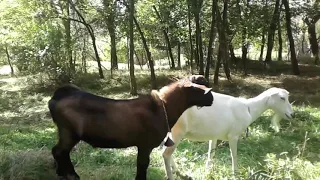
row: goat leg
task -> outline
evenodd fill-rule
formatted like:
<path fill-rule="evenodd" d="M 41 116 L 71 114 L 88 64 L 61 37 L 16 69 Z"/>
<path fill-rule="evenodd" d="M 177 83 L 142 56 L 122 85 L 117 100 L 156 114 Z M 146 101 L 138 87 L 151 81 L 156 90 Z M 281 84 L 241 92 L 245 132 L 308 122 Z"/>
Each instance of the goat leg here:
<path fill-rule="evenodd" d="M 235 175 L 235 171 L 239 170 L 238 169 L 237 164 L 237 149 L 238 137 L 231 137 L 233 138 L 229 138 L 229 142 L 230 150 L 232 161 L 232 175 Z"/>
<path fill-rule="evenodd" d="M 136 180 L 146 180 L 147 178 L 147 171 L 150 161 L 150 155 L 153 149 L 154 148 L 142 148 L 138 147 L 137 164 Z"/>

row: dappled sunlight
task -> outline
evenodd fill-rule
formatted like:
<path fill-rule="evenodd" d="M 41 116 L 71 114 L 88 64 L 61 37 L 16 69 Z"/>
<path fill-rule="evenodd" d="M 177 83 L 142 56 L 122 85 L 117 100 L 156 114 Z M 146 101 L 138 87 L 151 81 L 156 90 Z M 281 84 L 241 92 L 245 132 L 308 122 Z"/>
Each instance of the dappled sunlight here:
<path fill-rule="evenodd" d="M 314 105 L 314 101 L 308 105 L 306 99 L 312 96 L 302 94 L 303 90 L 297 89 L 290 94 L 290 101 L 294 101 L 299 93 L 306 105 L 294 104 L 293 108 L 297 116 L 292 120 L 280 120 L 280 132 L 276 133 L 271 127 L 271 120 L 274 113 L 272 110 L 266 110 L 250 127 L 250 133 L 248 138 L 240 139 L 238 145 L 239 171 L 238 178 L 248 179 L 249 170 L 255 172 L 259 170 L 264 170 L 271 174 L 270 168 L 283 173 L 288 172 L 291 177 L 309 177 L 314 180 L 315 175 L 319 175 L 320 160 L 318 144 L 320 144 L 320 112 L 318 107 Z M 2 92 L 0 96 L 1 100 L 0 105 L 1 109 L 0 118 L 0 158 L 8 156 L 8 160 L 0 161 L 0 167 L 9 166 L 6 162 L 15 163 L 21 161 L 28 162 L 32 159 L 39 159 L 39 167 L 37 164 L 30 167 L 23 167 L 21 171 L 17 171 L 23 164 L 12 167 L 16 173 L 20 173 L 22 177 L 37 177 L 43 176 L 38 171 L 49 173 L 48 178 L 56 178 L 53 166 L 52 156 L 50 151 L 57 141 L 56 127 L 53 123 L 48 111 L 47 104 L 54 90 L 50 84 L 47 88 L 42 85 L 38 86 L 32 83 L 25 84 L 26 78 L 9 78 L 10 80 L 1 81 L 0 85 Z M 79 175 L 85 179 L 100 179 L 105 176 L 109 179 L 129 179 L 135 175 L 136 167 L 137 148 L 133 147 L 121 149 L 104 149 L 94 148 L 81 141 L 71 152 L 71 158 Z M 179 145 L 173 156 L 181 174 L 189 176 L 195 179 L 218 179 L 231 177 L 231 159 L 228 145 L 218 145 L 216 155 L 213 159 L 214 164 L 212 168 L 208 170 L 209 174 L 205 174 L 205 163 L 207 156 L 208 142 L 196 142 L 185 139 Z M 77 85 L 84 89 L 97 94 L 116 99 L 135 98 L 129 94 L 130 83 L 128 74 L 121 71 L 115 71 L 112 79 L 97 79 L 95 75 L 78 78 Z M 254 97 L 277 81 L 276 86 L 282 86 L 281 81 L 289 76 L 277 77 L 257 77 L 235 78 L 233 83 L 221 82 L 220 89 L 228 94 L 246 97 Z M 161 149 L 157 147 L 151 152 L 151 160 L 148 172 L 148 179 L 154 180 L 163 179 L 165 172 Z M 188 74 L 183 71 L 175 71 L 159 70 L 157 77 L 159 88 Z M 137 81 L 140 93 L 150 93 L 150 74 L 144 71 L 137 71 Z M 28 154 L 30 160 L 23 160 L 19 154 L 21 149 L 35 152 Z M 16 91 L 7 91 L 2 87 L 11 88 Z M 279 155 L 283 152 L 288 152 L 285 157 Z M 308 140 L 304 146 L 306 131 Z M 38 153 L 42 152 L 45 156 L 40 158 Z M 5 178 L 12 175 L 5 174 Z M 177 180 L 184 178 L 177 176 Z M 303 155 L 299 153 L 304 149 Z M 39 169 L 41 165 L 45 170 Z M 286 169 L 289 164 L 291 169 Z M 319 95 L 315 93 L 314 97 Z"/>
<path fill-rule="evenodd" d="M 292 178 L 292 174 L 294 174 L 296 178 L 299 177 L 305 179 L 315 179 L 319 177 L 320 176 L 316 175 L 310 174 L 310 172 L 314 172 L 315 174 L 319 174 L 320 172 L 320 164 L 319 162 L 314 164 L 309 161 L 303 160 L 298 157 L 293 157 L 291 158 L 287 156 L 287 152 L 283 152 L 278 154 L 270 153 L 266 154 L 264 161 L 265 161 L 265 169 L 271 173 L 274 178 L 280 178 L 284 177 L 288 178 Z"/>
<path fill-rule="evenodd" d="M 12 152 L 6 151 L 2 151 L 0 148 L 0 165 L 2 173 L 0 173 L 0 179 L 46 179 L 51 180 L 56 179 L 55 171 L 53 168 L 53 159 L 50 152 L 46 147 L 42 149 L 36 149 Z"/>
<path fill-rule="evenodd" d="M 19 91 L 27 87 L 28 83 L 27 85 L 26 80 L 28 78 L 24 77 L 19 77 L 17 78 L 13 77 L 10 77 L 6 78 L 1 78 L 0 80 L 1 88 L 2 90 L 14 92 Z"/>

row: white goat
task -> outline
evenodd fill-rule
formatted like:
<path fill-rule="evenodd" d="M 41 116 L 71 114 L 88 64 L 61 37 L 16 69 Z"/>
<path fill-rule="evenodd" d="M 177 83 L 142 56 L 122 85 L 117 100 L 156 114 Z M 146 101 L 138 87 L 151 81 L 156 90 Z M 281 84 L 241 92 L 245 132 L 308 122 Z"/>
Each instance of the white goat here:
<path fill-rule="evenodd" d="M 212 106 L 199 108 L 195 107 L 192 107 L 186 110 L 180 117 L 172 129 L 172 139 L 175 143 L 175 146 L 168 147 L 164 150 L 163 155 L 167 176 L 169 180 L 174 180 L 172 170 L 177 170 L 176 165 L 172 157 L 173 152 L 183 137 L 193 141 L 205 141 L 209 140 L 209 147 L 206 168 L 210 160 L 210 155 L 214 157 L 215 151 L 211 152 L 216 146 L 217 140 L 229 141 L 230 150 L 232 159 L 232 175 L 237 169 L 237 144 L 239 137 L 244 130 L 252 123 L 264 112 L 268 109 L 272 109 L 275 113 L 275 115 L 272 119 L 272 124 L 277 133 L 279 130 L 279 121 L 283 118 L 288 120 L 292 118 L 294 114 L 292 109 L 292 105 L 289 102 L 289 93 L 287 90 L 273 87 L 265 91 L 256 97 L 248 99 L 240 98 L 218 93 L 212 92 L 215 99 Z"/>

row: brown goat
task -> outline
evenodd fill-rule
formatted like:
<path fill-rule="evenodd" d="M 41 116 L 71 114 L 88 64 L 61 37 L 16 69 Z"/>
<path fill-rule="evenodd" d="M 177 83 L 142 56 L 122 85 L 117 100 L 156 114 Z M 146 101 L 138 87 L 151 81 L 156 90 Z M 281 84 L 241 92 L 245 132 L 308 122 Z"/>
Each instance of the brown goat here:
<path fill-rule="evenodd" d="M 213 105 L 213 97 L 210 89 L 205 86 L 192 83 L 187 77 L 181 80 L 164 87 L 158 91 L 153 90 L 150 95 L 143 95 L 135 99 L 121 100 L 111 99 L 95 95 L 81 90 L 77 87 L 73 85 L 66 85 L 57 89 L 48 104 L 51 116 L 57 127 L 59 139 L 57 144 L 52 149 L 52 153 L 57 167 L 56 171 L 57 175 L 65 179 L 80 179 L 76 172 L 70 159 L 70 150 L 81 140 L 89 144 L 94 147 L 105 148 L 125 148 L 133 146 L 138 146 L 136 180 L 145 180 L 150 160 L 150 152 L 156 147 L 166 138 L 165 146 L 172 146 L 173 142 L 167 135 L 178 119 L 181 114 L 188 108 L 195 105 L 200 107 Z"/>

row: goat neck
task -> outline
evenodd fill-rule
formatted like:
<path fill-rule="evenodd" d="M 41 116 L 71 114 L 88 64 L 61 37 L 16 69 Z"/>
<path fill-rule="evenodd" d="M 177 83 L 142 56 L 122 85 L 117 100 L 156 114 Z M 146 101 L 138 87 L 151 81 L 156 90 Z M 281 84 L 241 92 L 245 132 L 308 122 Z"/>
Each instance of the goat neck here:
<path fill-rule="evenodd" d="M 169 126 L 170 128 L 171 129 L 174 125 L 183 112 L 188 108 L 191 107 L 187 101 L 184 92 L 178 89 L 171 91 L 162 93 L 160 90 L 159 94 L 160 93 L 159 95 L 164 104 L 164 106 L 167 112 Z"/>
<path fill-rule="evenodd" d="M 249 107 L 249 111 L 251 115 L 252 119 L 252 121 L 251 123 L 257 119 L 260 115 L 268 109 L 269 109 L 268 102 L 269 96 L 266 96 L 261 94 L 253 98 L 251 98 L 247 100 L 247 104 Z"/>

